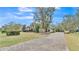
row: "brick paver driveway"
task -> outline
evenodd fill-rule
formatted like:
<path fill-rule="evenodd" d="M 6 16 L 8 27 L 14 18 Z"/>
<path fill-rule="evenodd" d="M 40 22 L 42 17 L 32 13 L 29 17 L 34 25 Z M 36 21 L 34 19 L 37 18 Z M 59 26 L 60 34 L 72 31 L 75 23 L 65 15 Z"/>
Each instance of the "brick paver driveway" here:
<path fill-rule="evenodd" d="M 15 45 L 8 47 L 0 48 L 0 50 L 5 51 L 68 51 L 68 50 L 64 36 L 64 33 L 60 32 L 56 32 L 58 33 L 53 33 L 44 38 L 31 40 L 30 41 L 26 41 L 26 42 Z"/>

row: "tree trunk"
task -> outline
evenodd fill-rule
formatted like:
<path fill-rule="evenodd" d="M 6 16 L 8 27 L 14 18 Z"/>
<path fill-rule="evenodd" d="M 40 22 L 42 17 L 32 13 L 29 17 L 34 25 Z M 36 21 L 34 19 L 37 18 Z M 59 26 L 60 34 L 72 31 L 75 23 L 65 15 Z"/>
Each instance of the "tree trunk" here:
<path fill-rule="evenodd" d="M 45 32 L 48 32 L 48 29 L 46 27 Z"/>

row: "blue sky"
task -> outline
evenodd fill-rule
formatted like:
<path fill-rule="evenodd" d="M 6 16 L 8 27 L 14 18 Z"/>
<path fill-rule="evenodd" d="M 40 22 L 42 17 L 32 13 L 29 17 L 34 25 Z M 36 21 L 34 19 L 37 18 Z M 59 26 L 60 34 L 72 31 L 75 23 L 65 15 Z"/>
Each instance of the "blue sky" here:
<path fill-rule="evenodd" d="M 35 12 L 35 8 L 21 7 L 0 7 L 0 27 L 4 25 L 5 24 L 10 23 L 8 22 L 13 22 L 23 24 L 29 25 L 30 24 L 33 22 L 33 15 L 34 17 L 33 12 Z M 53 20 L 51 20 L 55 23 L 53 24 L 56 24 L 62 21 L 62 18 L 64 14 L 67 14 L 74 15 L 76 11 L 76 8 L 72 7 L 63 7 L 61 8 L 56 8 L 56 9 L 53 16 Z"/>
<path fill-rule="evenodd" d="M 53 19 L 54 24 L 60 23 L 63 19 L 63 16 L 67 14 L 71 15 L 75 15 L 76 11 L 76 7 L 62 7 L 60 8 L 59 8 L 54 12 Z"/>

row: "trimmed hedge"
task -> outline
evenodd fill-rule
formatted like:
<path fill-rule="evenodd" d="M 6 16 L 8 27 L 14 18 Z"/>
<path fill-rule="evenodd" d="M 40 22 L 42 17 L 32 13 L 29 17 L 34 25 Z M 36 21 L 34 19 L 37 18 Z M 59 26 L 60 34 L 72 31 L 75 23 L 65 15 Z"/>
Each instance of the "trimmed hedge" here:
<path fill-rule="evenodd" d="M 5 35 L 9 36 L 16 35 L 20 35 L 20 31 L 9 31 L 5 33 L 7 34 Z"/>
<path fill-rule="evenodd" d="M 1 33 L 6 33 L 6 31 L 1 31 Z"/>

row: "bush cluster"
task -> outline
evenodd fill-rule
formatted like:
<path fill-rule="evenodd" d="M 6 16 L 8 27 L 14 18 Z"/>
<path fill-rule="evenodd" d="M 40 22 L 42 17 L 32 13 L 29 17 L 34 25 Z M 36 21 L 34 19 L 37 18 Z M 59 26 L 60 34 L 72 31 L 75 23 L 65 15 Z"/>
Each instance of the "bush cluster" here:
<path fill-rule="evenodd" d="M 10 31 L 6 32 L 7 37 L 8 36 L 15 35 L 20 35 L 20 31 Z"/>

